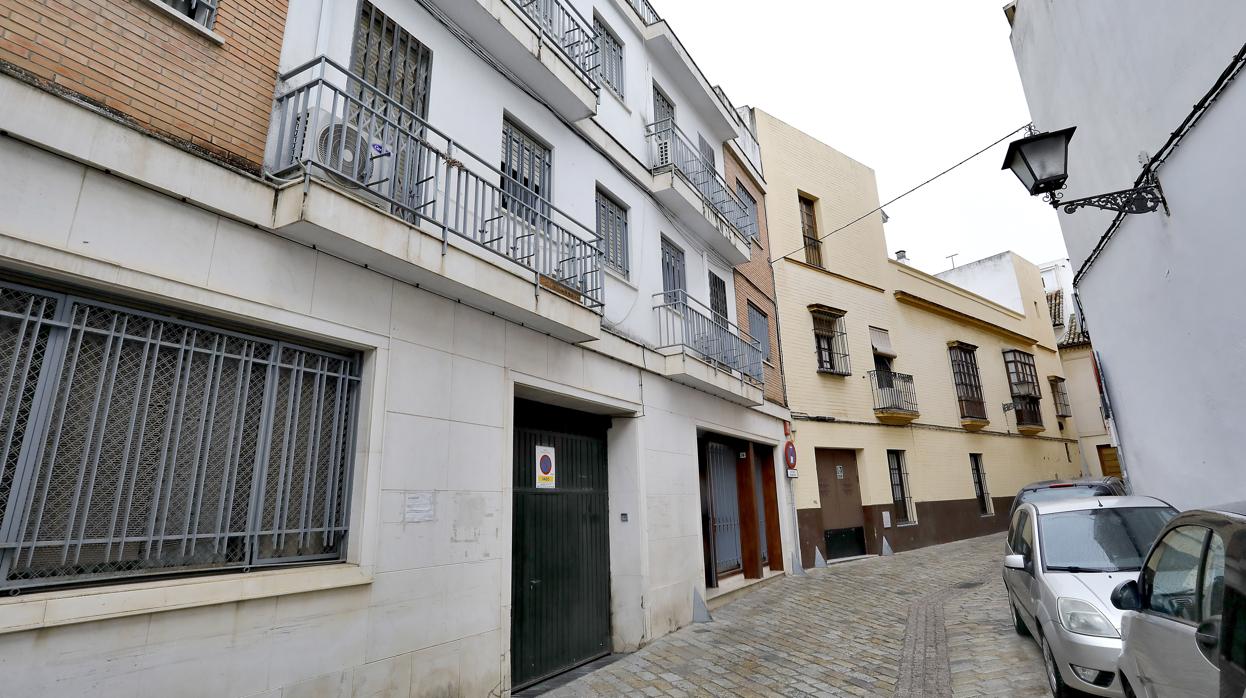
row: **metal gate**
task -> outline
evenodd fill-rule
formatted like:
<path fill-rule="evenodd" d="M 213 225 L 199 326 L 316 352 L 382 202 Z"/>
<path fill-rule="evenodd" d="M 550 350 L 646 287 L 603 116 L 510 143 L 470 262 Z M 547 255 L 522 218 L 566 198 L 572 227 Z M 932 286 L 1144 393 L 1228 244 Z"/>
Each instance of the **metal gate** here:
<path fill-rule="evenodd" d="M 731 446 L 708 440 L 706 448 L 711 510 L 710 514 L 715 570 L 719 574 L 740 569 L 742 564 L 740 512 L 735 452 Z"/>
<path fill-rule="evenodd" d="M 609 419 L 517 399 L 515 406 L 514 491 L 511 652 L 512 662 L 512 688 L 516 690 L 605 655 L 611 651 L 609 545 L 606 434 Z M 537 488 L 537 446 L 554 448 L 553 487 Z"/>

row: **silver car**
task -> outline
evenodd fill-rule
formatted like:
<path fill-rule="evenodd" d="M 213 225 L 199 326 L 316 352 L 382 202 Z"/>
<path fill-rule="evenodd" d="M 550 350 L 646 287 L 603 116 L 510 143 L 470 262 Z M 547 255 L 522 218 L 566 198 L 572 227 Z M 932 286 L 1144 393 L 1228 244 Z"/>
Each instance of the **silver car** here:
<path fill-rule="evenodd" d="M 1163 501 L 1148 497 L 1100 497 L 1024 503 L 1014 512 L 1010 526 L 1003 572 L 1015 628 L 1019 634 L 1034 636 L 1040 647 L 1051 692 L 1058 698 L 1074 695 L 1073 690 L 1104 696 L 1125 696 L 1117 671 L 1121 650 L 1121 613 L 1109 600 L 1114 589 L 1120 582 L 1135 578 L 1156 536 L 1177 512 Z"/>

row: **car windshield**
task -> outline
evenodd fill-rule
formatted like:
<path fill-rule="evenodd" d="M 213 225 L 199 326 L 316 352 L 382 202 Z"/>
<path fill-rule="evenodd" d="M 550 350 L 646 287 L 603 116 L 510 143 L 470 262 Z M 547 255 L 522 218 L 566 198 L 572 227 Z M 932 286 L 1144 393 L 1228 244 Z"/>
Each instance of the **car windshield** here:
<path fill-rule="evenodd" d="M 1020 498 L 1021 502 L 1043 502 L 1063 499 L 1082 498 L 1109 495 L 1109 491 L 1103 485 L 1063 485 L 1022 492 Z"/>
<path fill-rule="evenodd" d="M 1109 572 L 1141 569 L 1143 560 L 1161 529 L 1178 512 L 1168 507 L 1124 507 L 1120 508 L 1104 508 L 1044 514 L 1038 518 L 1044 566 L 1049 570 L 1081 572 Z"/>

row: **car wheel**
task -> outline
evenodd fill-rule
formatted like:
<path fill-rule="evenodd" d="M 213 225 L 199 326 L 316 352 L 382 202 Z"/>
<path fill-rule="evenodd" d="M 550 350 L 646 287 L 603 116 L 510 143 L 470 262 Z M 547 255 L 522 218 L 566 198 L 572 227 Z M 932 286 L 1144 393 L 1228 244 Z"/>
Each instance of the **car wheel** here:
<path fill-rule="evenodd" d="M 1038 638 L 1043 660 L 1047 681 L 1054 698 L 1070 698 L 1074 695 L 1071 690 L 1063 681 L 1055 658 L 1045 637 L 1040 633 Z"/>
<path fill-rule="evenodd" d="M 1019 614 L 1014 604 L 1010 603 L 1010 610 L 1012 617 L 1015 632 L 1019 635 L 1024 637 L 1030 635 L 1030 631 Z"/>

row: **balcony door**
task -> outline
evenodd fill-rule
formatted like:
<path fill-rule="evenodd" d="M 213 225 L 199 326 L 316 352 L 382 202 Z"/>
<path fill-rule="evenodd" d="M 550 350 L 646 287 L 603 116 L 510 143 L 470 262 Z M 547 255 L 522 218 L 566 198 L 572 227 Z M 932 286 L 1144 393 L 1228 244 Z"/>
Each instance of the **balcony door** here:
<path fill-rule="evenodd" d="M 655 84 L 653 88 L 654 114 L 654 136 L 657 149 L 657 156 L 656 167 L 672 164 L 672 156 L 671 149 L 674 136 L 675 108 L 672 102 Z"/>
<path fill-rule="evenodd" d="M 666 238 L 662 236 L 661 243 L 663 289 L 666 295 L 666 303 L 674 303 L 682 300 L 679 292 L 686 291 L 685 257 L 683 250 Z"/>

